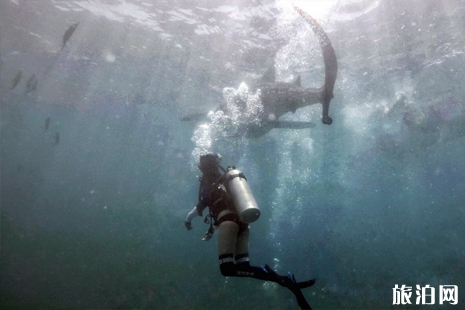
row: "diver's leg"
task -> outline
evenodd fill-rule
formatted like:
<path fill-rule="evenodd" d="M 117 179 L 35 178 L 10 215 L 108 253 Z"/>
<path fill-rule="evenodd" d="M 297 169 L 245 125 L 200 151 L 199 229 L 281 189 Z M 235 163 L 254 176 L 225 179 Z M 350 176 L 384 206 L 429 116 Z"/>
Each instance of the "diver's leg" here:
<path fill-rule="evenodd" d="M 240 223 L 245 226 L 239 226 L 240 233 L 237 237 L 235 253 L 235 260 L 237 272 L 237 276 L 247 277 L 251 277 L 259 279 L 268 281 L 272 281 L 272 280 L 268 272 L 262 267 L 251 266 L 249 260 L 249 242 L 250 228 L 248 224 Z"/>
<path fill-rule="evenodd" d="M 239 225 L 232 221 L 224 221 L 219 225 L 218 244 L 218 255 L 234 254 L 236 246 L 237 235 L 239 230 Z"/>
<path fill-rule="evenodd" d="M 238 237 L 239 225 L 232 221 L 224 221 L 219 225 L 218 244 L 218 254 L 220 265 L 220 270 L 223 276 L 250 277 L 268 281 L 276 281 L 276 274 L 270 274 L 265 268 L 261 267 L 250 266 L 249 261 L 248 246 L 249 232 L 249 228 L 244 229 Z M 236 265 L 234 262 L 234 253 L 238 254 L 236 257 Z"/>
<path fill-rule="evenodd" d="M 311 286 L 315 283 L 314 279 L 306 281 L 300 282 L 296 282 L 294 277 L 291 273 L 286 276 L 281 276 L 272 270 L 269 266 L 264 267 L 259 267 L 251 266 L 249 262 L 249 254 L 248 252 L 249 248 L 248 243 L 249 245 L 250 226 L 242 222 L 239 227 L 239 234 L 236 240 L 235 257 L 235 261 L 237 270 L 242 271 L 242 276 L 251 276 L 243 271 L 250 271 L 254 274 L 250 277 L 253 277 L 269 281 L 273 281 L 278 282 L 277 279 L 283 284 L 280 284 L 284 286 L 288 283 L 296 284 L 299 289 L 305 288 Z"/>
<path fill-rule="evenodd" d="M 236 271 L 237 276 L 246 276 L 267 281 L 272 281 L 290 289 L 295 296 L 298 304 L 301 309 L 311 309 L 311 308 L 300 289 L 313 285 L 315 281 L 311 280 L 297 283 L 294 276 L 291 273 L 286 276 L 280 276 L 268 266 L 264 267 L 251 266 L 249 262 L 248 246 L 250 231 L 249 225 L 242 227 L 241 225 L 242 230 L 237 237 L 235 261 L 237 270 Z"/>
<path fill-rule="evenodd" d="M 246 262 L 249 262 L 249 242 L 250 228 L 248 224 L 241 223 L 243 224 L 240 224 L 245 226 L 239 226 L 239 234 L 237 237 L 235 253 L 235 263 L 239 265 Z M 241 230 L 242 227 L 242 232 Z"/>
<path fill-rule="evenodd" d="M 223 276 L 236 276 L 236 267 L 234 263 L 234 253 L 236 246 L 236 241 L 239 228 L 238 224 L 232 221 L 224 221 L 219 225 L 218 244 L 218 254 L 220 266 L 220 270 Z"/>
<path fill-rule="evenodd" d="M 240 227 L 238 225 L 240 233 L 237 237 L 235 252 L 236 276 L 243 277 L 250 277 L 262 280 L 278 282 L 280 277 L 276 272 L 271 273 L 265 268 L 261 266 L 251 266 L 249 260 L 249 245 L 250 226 L 242 222 Z"/>
<path fill-rule="evenodd" d="M 223 276 L 248 277 L 262 280 L 275 282 L 291 290 L 296 297 L 298 304 L 301 309 L 311 309 L 300 289 L 314 284 L 314 280 L 297 283 L 293 275 L 280 276 L 267 265 L 265 267 L 251 266 L 249 262 L 248 246 L 249 232 L 250 234 L 249 226 L 238 235 L 239 229 L 239 225 L 232 221 L 224 221 L 219 225 L 218 246 L 218 253 L 220 264 L 220 269 Z M 236 253 L 235 259 L 237 264 L 234 264 L 234 253 Z M 310 285 L 307 284 L 313 281 Z M 305 285 L 300 285 L 305 283 Z"/>

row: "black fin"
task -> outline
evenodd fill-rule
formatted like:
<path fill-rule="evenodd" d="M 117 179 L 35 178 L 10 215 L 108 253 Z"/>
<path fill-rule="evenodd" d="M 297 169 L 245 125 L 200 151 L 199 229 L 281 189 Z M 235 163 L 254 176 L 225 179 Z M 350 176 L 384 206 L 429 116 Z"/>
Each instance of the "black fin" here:
<path fill-rule="evenodd" d="M 275 81 L 275 70 L 274 66 L 271 66 L 264 74 L 260 80 L 259 83 L 274 83 Z"/>

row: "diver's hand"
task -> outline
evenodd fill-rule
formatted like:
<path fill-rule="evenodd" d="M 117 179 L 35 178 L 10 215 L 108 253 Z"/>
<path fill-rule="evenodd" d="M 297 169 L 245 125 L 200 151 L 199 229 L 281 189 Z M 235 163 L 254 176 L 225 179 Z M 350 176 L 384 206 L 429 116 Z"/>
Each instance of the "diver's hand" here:
<path fill-rule="evenodd" d="M 185 221 L 184 223 L 186 228 L 188 229 L 186 230 L 192 230 L 192 226 L 190 222 Z"/>

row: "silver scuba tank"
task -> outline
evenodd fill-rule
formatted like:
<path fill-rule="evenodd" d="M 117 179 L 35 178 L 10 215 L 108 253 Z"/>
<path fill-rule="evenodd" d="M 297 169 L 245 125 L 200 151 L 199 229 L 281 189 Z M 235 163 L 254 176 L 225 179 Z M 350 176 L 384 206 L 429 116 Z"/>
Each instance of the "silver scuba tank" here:
<path fill-rule="evenodd" d="M 260 211 L 257 204 L 247 183 L 247 180 L 242 172 L 234 168 L 227 171 L 223 177 L 224 179 L 224 184 L 228 192 L 232 197 L 236 210 L 239 216 L 241 221 L 245 223 L 251 223 L 257 220 L 260 215 Z"/>

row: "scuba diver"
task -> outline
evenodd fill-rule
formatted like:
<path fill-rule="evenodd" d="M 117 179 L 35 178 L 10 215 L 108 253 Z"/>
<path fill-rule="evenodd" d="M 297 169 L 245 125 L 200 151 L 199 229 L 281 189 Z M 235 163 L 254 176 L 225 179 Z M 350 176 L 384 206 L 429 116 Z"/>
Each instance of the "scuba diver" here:
<path fill-rule="evenodd" d="M 205 218 L 205 222 L 211 224 L 209 229 L 202 240 L 209 240 L 217 229 L 218 231 L 218 254 L 220 271 L 223 276 L 246 277 L 275 282 L 284 287 L 288 288 L 294 294 L 301 309 L 311 309 L 300 289 L 310 287 L 315 283 L 315 279 L 301 282 L 296 281 L 294 275 L 290 273 L 284 276 L 280 275 L 267 265 L 258 267 L 250 265 L 248 244 L 250 228 L 248 224 L 258 219 L 260 212 L 248 186 L 244 175 L 234 167 L 224 168 L 220 166 L 221 155 L 213 153 L 208 153 L 200 156 L 200 162 L 198 167 L 202 173 L 200 179 L 199 200 L 196 206 L 189 212 L 185 221 L 185 225 L 188 230 L 192 229 L 191 220 L 197 216 L 201 216 L 205 208 L 209 207 L 209 213 Z"/>

